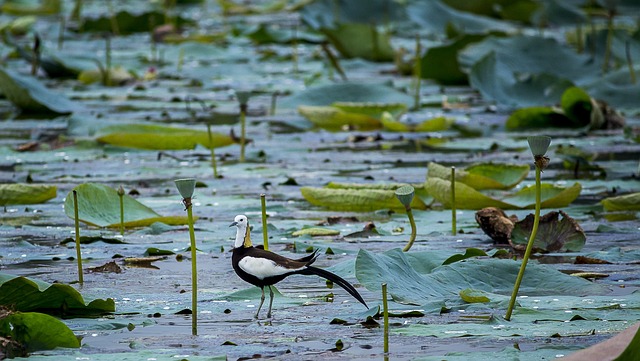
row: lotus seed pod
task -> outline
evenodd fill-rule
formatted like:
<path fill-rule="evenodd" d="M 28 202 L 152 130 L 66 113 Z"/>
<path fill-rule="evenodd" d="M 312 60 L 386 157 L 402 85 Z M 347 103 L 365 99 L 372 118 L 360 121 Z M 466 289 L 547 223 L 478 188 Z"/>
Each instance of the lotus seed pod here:
<path fill-rule="evenodd" d="M 241 105 L 245 105 L 247 104 L 249 99 L 251 96 L 251 92 L 249 91 L 236 91 L 235 94 L 238 101 Z"/>
<path fill-rule="evenodd" d="M 196 181 L 192 178 L 189 178 L 185 179 L 181 179 L 175 180 L 176 187 L 177 187 L 179 192 L 184 199 L 188 199 L 192 198 L 195 188 Z"/>
<path fill-rule="evenodd" d="M 534 156 L 544 156 L 547 151 L 551 141 L 551 138 L 547 136 L 531 136 L 527 138 L 529 146 L 531 151 Z"/>
<path fill-rule="evenodd" d="M 409 186 L 403 186 L 399 188 L 395 191 L 395 194 L 398 200 L 404 205 L 406 209 L 410 209 L 410 205 L 414 196 L 415 192 L 415 191 L 414 187 L 407 185 Z"/>

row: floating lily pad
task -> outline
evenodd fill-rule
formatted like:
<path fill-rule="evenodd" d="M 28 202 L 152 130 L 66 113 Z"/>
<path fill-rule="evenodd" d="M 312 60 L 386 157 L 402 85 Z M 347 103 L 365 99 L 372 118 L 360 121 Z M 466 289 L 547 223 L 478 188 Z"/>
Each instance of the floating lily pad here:
<path fill-rule="evenodd" d="M 36 311 L 70 316 L 71 315 L 96 315 L 113 312 L 115 311 L 115 304 L 113 299 L 96 299 L 86 304 L 81 294 L 71 286 L 59 283 L 55 284 L 49 284 L 44 282 L 23 277 L 0 273 L 0 305 L 4 305 L 9 306 L 18 311 L 25 312 Z"/>
<path fill-rule="evenodd" d="M 377 29 L 375 25 L 358 23 L 340 23 L 329 28 L 325 27 L 320 29 L 327 37 L 338 51 L 346 58 L 360 58 L 373 61 L 389 61 L 393 59 L 394 52 L 390 42 L 390 34 Z"/>
<path fill-rule="evenodd" d="M 116 190 L 105 185 L 93 183 L 86 183 L 73 188 L 77 191 L 79 220 L 83 222 L 94 226 L 103 227 L 120 227 L 120 198 Z M 131 227 L 137 227 L 148 226 L 156 222 L 161 222 L 170 225 L 187 224 L 188 220 L 186 216 L 170 216 L 164 217 L 154 211 L 128 195 L 123 195 L 124 211 L 124 226 L 128 228 Z M 72 192 L 70 192 L 65 199 L 64 208 L 65 214 L 74 220 L 74 204 Z"/>
<path fill-rule="evenodd" d="M 201 131 L 190 129 L 148 124 L 128 124 L 105 127 L 101 129 L 97 138 L 99 142 L 118 146 L 154 150 L 170 150 L 193 149 L 199 144 L 207 148 L 212 147 L 216 148 L 230 145 L 236 142 L 231 136 L 215 132 L 211 132 L 211 142 L 210 144 L 208 131 Z"/>
<path fill-rule="evenodd" d="M 27 204 L 36 204 L 43 203 L 57 196 L 57 187 L 52 185 L 17 183 L 19 184 L 0 184 L 0 206 Z"/>
<path fill-rule="evenodd" d="M 112 16 L 106 14 L 96 18 L 85 18 L 80 25 L 79 31 L 84 32 L 111 32 L 116 31 L 121 35 L 139 32 L 149 32 L 155 27 L 163 24 L 166 15 L 159 11 L 151 11 L 135 14 L 128 11 L 120 11 Z M 178 16 L 174 18 L 175 20 L 175 26 L 180 27 L 194 23 L 182 17 Z"/>
<path fill-rule="evenodd" d="M 4 94 L 13 104 L 24 112 L 29 113 L 43 113 L 68 114 L 77 109 L 77 106 L 63 95 L 50 90 L 47 88 L 35 78 L 29 76 L 21 75 L 11 70 L 4 68 L 0 68 L 0 93 Z"/>
<path fill-rule="evenodd" d="M 324 85 L 313 87 L 289 97 L 283 99 L 277 106 L 288 108 L 296 108 L 299 106 L 328 106 L 337 102 L 342 102 L 388 104 L 396 104 L 401 103 L 411 107 L 413 103 L 413 99 L 410 95 L 401 92 L 387 85 L 348 82 L 343 83 Z"/>
<path fill-rule="evenodd" d="M 0 335 L 11 339 L 18 342 L 25 347 L 28 352 L 43 350 L 50 350 L 57 347 L 76 348 L 80 348 L 80 342 L 71 330 L 61 321 L 49 315 L 35 312 L 15 312 L 4 318 L 0 319 Z"/>
<path fill-rule="evenodd" d="M 292 234 L 293 237 L 305 236 L 307 235 L 312 237 L 323 236 L 336 236 L 340 234 L 340 231 L 333 229 L 317 227 L 310 227 L 308 228 L 304 228 L 300 230 L 294 231 Z"/>
<path fill-rule="evenodd" d="M 35 2 L 29 1 L 23 1 L 9 0 L 4 2 L 0 8 L 1 11 L 6 14 L 23 16 L 28 15 L 55 15 L 60 13 L 62 9 L 62 0 L 47 0 Z"/>
<path fill-rule="evenodd" d="M 361 102 L 335 102 L 330 105 L 348 113 L 355 113 L 369 116 L 379 120 L 386 111 L 394 116 L 399 116 L 407 111 L 407 105 L 403 103 L 383 103 Z"/>
<path fill-rule="evenodd" d="M 632 193 L 630 194 L 614 197 L 605 198 L 601 202 L 604 207 L 605 211 L 635 211 L 640 210 L 640 193 Z"/>
<path fill-rule="evenodd" d="M 471 34 L 482 34 L 494 31 L 502 31 L 509 32 L 515 28 L 510 23 L 494 19 L 457 10 L 448 6 L 440 1 L 426 1 L 420 2 L 410 3 L 407 8 L 407 14 L 412 21 L 419 25 L 421 29 L 437 34 L 443 34 L 447 32 Z"/>
<path fill-rule="evenodd" d="M 383 209 L 391 209 L 401 212 L 405 211 L 403 206 L 396 198 L 394 190 L 370 189 L 340 189 L 309 187 L 303 187 L 300 189 L 304 198 L 312 204 L 330 209 L 339 211 L 368 212 Z M 427 208 L 426 204 L 418 197 L 414 197 L 411 205 L 411 209 L 424 210 Z"/>
<path fill-rule="evenodd" d="M 346 127 L 362 130 L 371 130 L 380 128 L 381 124 L 379 120 L 367 115 L 346 112 L 331 106 L 299 106 L 298 110 L 300 114 L 319 127 L 332 130 L 340 130 Z"/>
<path fill-rule="evenodd" d="M 454 119 L 442 116 L 441 116 L 428 119 L 416 124 L 408 124 L 395 119 L 397 118 L 388 112 L 384 112 L 380 118 L 383 127 L 388 131 L 405 132 L 435 132 L 447 130 L 454 124 Z"/>
<path fill-rule="evenodd" d="M 585 233 L 577 222 L 562 211 L 554 211 L 541 216 L 533 246 L 535 251 L 544 253 L 549 252 L 577 252 L 582 249 L 586 241 Z M 515 223 L 511 236 L 510 243 L 514 249 L 522 251 L 526 248 L 533 227 L 534 219 L 534 215 L 530 214 L 524 219 Z M 559 220 L 561 214 L 563 218 Z"/>

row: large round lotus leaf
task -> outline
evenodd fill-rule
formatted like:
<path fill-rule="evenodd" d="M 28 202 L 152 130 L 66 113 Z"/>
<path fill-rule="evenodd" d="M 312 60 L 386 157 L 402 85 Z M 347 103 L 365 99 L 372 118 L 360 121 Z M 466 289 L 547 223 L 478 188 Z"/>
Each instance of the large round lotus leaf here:
<path fill-rule="evenodd" d="M 561 98 L 561 106 L 565 114 L 574 124 L 574 126 L 585 126 L 589 124 L 593 107 L 591 100 L 591 98 L 587 92 L 578 87 L 571 87 L 564 92 Z"/>
<path fill-rule="evenodd" d="M 558 212 L 554 211 L 540 217 L 538 229 L 533 246 L 535 251 L 542 252 L 577 252 L 582 249 L 586 241 L 586 237 L 582 229 L 575 220 L 562 211 Z M 511 243 L 516 249 L 524 250 L 528 242 L 533 227 L 534 219 L 534 214 L 529 214 L 526 218 L 516 223 L 511 234 Z M 564 217 L 559 221 L 560 213 Z"/>
<path fill-rule="evenodd" d="M 31 113 L 49 113 L 68 114 L 76 110 L 77 106 L 63 95 L 48 89 L 36 79 L 32 77 L 21 75 L 9 69 L 0 68 L 0 93 L 4 94 L 12 103 L 24 112 Z"/>
<path fill-rule="evenodd" d="M 325 129 L 334 130 L 340 130 L 346 127 L 353 128 L 360 130 L 373 130 L 381 127 L 381 122 L 378 120 L 370 116 L 356 113 L 351 113 L 329 106 L 301 106 L 297 109 L 302 115 L 317 126 Z"/>
<path fill-rule="evenodd" d="M 77 191 L 79 220 L 88 224 L 100 227 L 113 227 L 120 226 L 120 200 L 117 190 L 104 185 L 92 183 L 86 183 L 73 188 Z M 124 227 L 132 227 L 147 226 L 157 222 L 162 222 L 170 225 L 187 224 L 187 217 L 183 216 L 163 217 L 148 207 L 139 202 L 135 199 L 128 195 L 123 195 L 124 211 Z M 67 216 L 74 219 L 74 203 L 73 194 L 71 191 L 65 199 L 64 210 Z"/>
<path fill-rule="evenodd" d="M 407 7 L 407 14 L 411 20 L 420 26 L 421 30 L 440 35 L 453 28 L 461 32 L 468 34 L 480 34 L 487 33 L 491 31 L 502 31 L 509 32 L 515 28 L 509 23 L 493 19 L 489 17 L 477 15 L 457 10 L 446 5 L 439 1 L 419 1 L 413 2 Z"/>
<path fill-rule="evenodd" d="M 57 196 L 57 187 L 52 185 L 34 184 L 27 184 L 19 183 L 17 184 L 0 184 L 0 206 L 24 204 L 34 204 L 43 203 Z"/>
<path fill-rule="evenodd" d="M 327 37 L 338 51 L 346 58 L 360 58 L 373 61 L 389 61 L 393 60 L 394 52 L 391 46 L 389 33 L 380 32 L 376 26 L 371 24 L 349 23 L 341 23 L 331 28 L 322 28 L 321 30 Z"/>
<path fill-rule="evenodd" d="M 455 185 L 456 201 L 456 209 L 470 209 L 475 210 L 487 207 L 495 207 L 505 209 L 513 209 L 518 207 L 484 195 L 471 187 L 460 182 L 456 182 Z M 426 187 L 430 195 L 431 195 L 446 208 L 451 208 L 451 181 L 439 178 L 429 177 L 426 182 Z"/>
<path fill-rule="evenodd" d="M 606 211 L 635 211 L 640 210 L 640 193 L 634 193 L 615 197 L 606 198 L 601 201 Z"/>
<path fill-rule="evenodd" d="M 304 198 L 312 204 L 334 210 L 339 211 L 362 212 L 367 212 L 384 209 L 392 209 L 399 212 L 405 212 L 404 206 L 397 200 L 394 190 L 368 189 L 339 189 L 308 187 L 303 187 L 300 189 Z M 428 206 L 418 197 L 414 197 L 411 206 L 412 209 L 425 210 Z"/>
<path fill-rule="evenodd" d="M 507 119 L 505 126 L 508 130 L 534 128 L 563 127 L 577 126 L 563 112 L 556 108 L 537 106 L 535 107 L 529 107 L 518 109 L 511 113 Z"/>
<path fill-rule="evenodd" d="M 580 194 L 582 187 L 579 183 L 575 183 L 570 187 L 561 187 L 545 183 L 541 185 L 541 208 L 561 208 L 567 206 L 577 198 Z M 535 185 L 531 185 L 526 187 L 525 187 L 512 196 L 504 198 L 503 200 L 524 209 L 531 209 L 535 208 Z"/>
<path fill-rule="evenodd" d="M 388 86 L 380 84 L 374 84 L 347 82 L 345 83 L 330 84 L 312 87 L 295 95 L 285 98 L 278 102 L 278 107 L 291 108 L 296 108 L 302 105 L 306 105 L 327 106 L 337 102 L 373 103 L 382 104 L 396 104 L 401 103 L 411 107 L 413 103 L 413 97 Z"/>
<path fill-rule="evenodd" d="M 208 148 L 211 146 L 215 148 L 227 146 L 233 144 L 235 141 L 231 136 L 215 132 L 211 132 L 211 142 L 210 144 L 208 132 L 190 129 L 148 124 L 127 124 L 123 125 L 110 126 L 100 129 L 99 136 L 95 139 L 99 142 L 118 146 L 152 150 L 180 150 L 193 149 L 199 144 Z"/>
<path fill-rule="evenodd" d="M 461 70 L 458 60 L 458 52 L 469 44 L 477 42 L 483 39 L 487 35 L 477 35 L 465 34 L 453 42 L 445 45 L 430 47 L 421 58 L 421 77 L 427 79 L 432 79 L 441 84 L 448 85 L 464 85 L 468 84 L 468 75 Z"/>
<path fill-rule="evenodd" d="M 18 342 L 24 346 L 28 352 L 43 350 L 50 350 L 57 347 L 76 348 L 80 348 L 80 341 L 66 324 L 56 318 L 45 314 L 32 312 L 23 313 L 17 312 L 10 315 L 0 320 L 0 330 L 10 330 L 8 336 L 13 340 Z"/>

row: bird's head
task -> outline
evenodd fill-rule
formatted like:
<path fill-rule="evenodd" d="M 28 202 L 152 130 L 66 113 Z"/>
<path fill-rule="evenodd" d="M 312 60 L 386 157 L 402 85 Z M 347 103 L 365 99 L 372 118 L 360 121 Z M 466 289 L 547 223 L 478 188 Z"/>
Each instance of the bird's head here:
<path fill-rule="evenodd" d="M 235 248 L 242 247 L 251 247 L 252 243 L 250 237 L 250 228 L 248 222 L 248 218 L 244 215 L 237 215 L 234 220 L 230 225 L 230 227 L 235 226 L 237 229 L 236 237 L 234 245 Z"/>

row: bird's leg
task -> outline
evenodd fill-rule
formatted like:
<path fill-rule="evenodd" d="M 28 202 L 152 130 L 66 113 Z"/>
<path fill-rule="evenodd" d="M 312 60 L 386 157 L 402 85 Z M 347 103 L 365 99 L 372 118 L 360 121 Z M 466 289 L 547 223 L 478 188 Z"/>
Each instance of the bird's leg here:
<path fill-rule="evenodd" d="M 259 313 L 262 306 L 264 302 L 265 298 L 265 296 L 264 287 L 261 287 L 262 293 L 261 300 L 258 308 L 256 313 L 254 317 L 255 318 L 257 319 L 259 317 Z"/>
<path fill-rule="evenodd" d="M 274 293 L 271 286 L 267 286 L 269 287 L 270 294 L 270 298 L 269 309 L 267 314 L 267 318 L 271 318 L 271 313 L 273 301 L 274 295 Z"/>

